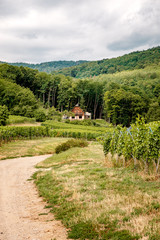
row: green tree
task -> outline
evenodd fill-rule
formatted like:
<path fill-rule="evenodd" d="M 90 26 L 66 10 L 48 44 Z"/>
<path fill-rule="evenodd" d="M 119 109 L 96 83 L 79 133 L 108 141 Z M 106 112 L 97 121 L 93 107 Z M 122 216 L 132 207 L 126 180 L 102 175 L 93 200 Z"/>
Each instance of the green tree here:
<path fill-rule="evenodd" d="M 73 82 L 72 82 L 71 78 L 67 77 L 65 77 L 60 81 L 59 85 L 58 96 L 58 106 L 61 111 L 68 110 L 68 111 L 73 108 L 73 107 L 76 103 L 77 96 L 76 93 L 76 84 Z"/>
<path fill-rule="evenodd" d="M 0 126 L 3 125 L 3 126 L 6 125 L 6 122 L 9 117 L 9 112 L 7 106 L 3 105 L 5 106 L 0 105 Z"/>
<path fill-rule="evenodd" d="M 160 106 L 158 102 L 152 102 L 154 103 L 150 104 L 149 109 L 146 116 L 148 122 L 155 121 L 160 121 Z"/>
<path fill-rule="evenodd" d="M 121 124 L 125 126 L 129 126 L 131 122 L 134 122 L 138 114 L 142 114 L 144 112 L 145 104 L 145 103 L 142 98 L 138 95 L 134 94 L 130 91 L 126 91 L 123 89 L 114 89 L 110 91 L 107 91 L 104 96 L 105 110 L 106 117 L 114 124 Z"/>

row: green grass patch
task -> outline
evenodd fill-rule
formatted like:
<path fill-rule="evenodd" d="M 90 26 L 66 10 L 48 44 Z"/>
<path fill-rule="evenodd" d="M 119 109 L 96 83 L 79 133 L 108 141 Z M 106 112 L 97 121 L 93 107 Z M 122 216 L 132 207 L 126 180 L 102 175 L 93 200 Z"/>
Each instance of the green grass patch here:
<path fill-rule="evenodd" d="M 10 115 L 9 116 L 9 117 L 7 121 L 7 125 L 10 125 L 24 123 L 35 123 L 36 121 L 36 119 L 34 118 L 30 118 L 22 116 Z"/>

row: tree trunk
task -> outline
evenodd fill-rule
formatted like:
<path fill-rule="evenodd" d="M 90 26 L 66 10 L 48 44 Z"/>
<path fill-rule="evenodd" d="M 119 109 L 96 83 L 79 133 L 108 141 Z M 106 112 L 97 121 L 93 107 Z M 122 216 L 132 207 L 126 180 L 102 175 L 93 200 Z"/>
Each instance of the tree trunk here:
<path fill-rule="evenodd" d="M 96 116 L 96 112 L 98 104 L 97 93 L 96 91 L 96 93 L 94 105 L 94 115 L 93 117 L 95 120 Z"/>
<path fill-rule="evenodd" d="M 45 93 L 43 93 L 43 103 L 45 106 Z"/>
<path fill-rule="evenodd" d="M 52 90 L 52 106 L 56 107 L 55 106 L 55 102 L 56 96 L 56 89 L 54 87 Z"/>
<path fill-rule="evenodd" d="M 48 108 L 50 105 L 50 101 L 51 89 L 49 89 L 48 98 Z"/>
<path fill-rule="evenodd" d="M 99 118 L 101 119 L 102 118 L 103 106 L 103 104 L 100 108 Z"/>

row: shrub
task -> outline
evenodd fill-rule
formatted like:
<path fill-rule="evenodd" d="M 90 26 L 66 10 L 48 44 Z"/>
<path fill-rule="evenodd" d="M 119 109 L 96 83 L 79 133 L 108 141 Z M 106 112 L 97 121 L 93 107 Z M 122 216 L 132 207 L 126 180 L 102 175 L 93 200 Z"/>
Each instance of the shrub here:
<path fill-rule="evenodd" d="M 5 106 L 1 106 L 0 104 L 0 125 L 4 125 L 2 126 L 6 125 L 6 122 L 9 117 L 9 114 L 7 106 L 3 105 Z"/>
<path fill-rule="evenodd" d="M 34 116 L 36 119 L 36 121 L 43 122 L 46 120 L 46 115 L 44 110 L 42 109 L 37 109 L 35 112 Z"/>
<path fill-rule="evenodd" d="M 61 144 L 56 147 L 55 152 L 57 154 L 63 151 L 65 151 L 73 147 L 86 147 L 88 146 L 88 142 L 84 140 L 80 139 L 76 139 L 76 140 L 74 139 L 70 139 L 72 140 L 68 140 L 67 142 Z"/>
<path fill-rule="evenodd" d="M 59 120 L 57 121 L 61 120 L 61 113 L 60 112 L 55 109 L 57 108 L 52 107 L 50 109 L 49 107 L 47 118 L 50 120 Z"/>
<path fill-rule="evenodd" d="M 9 112 L 11 112 L 11 114 L 15 115 L 19 115 L 24 116 L 29 118 L 33 118 L 34 117 L 34 113 L 35 109 L 33 106 L 23 105 L 24 106 L 16 105 L 15 105 L 13 109 Z"/>

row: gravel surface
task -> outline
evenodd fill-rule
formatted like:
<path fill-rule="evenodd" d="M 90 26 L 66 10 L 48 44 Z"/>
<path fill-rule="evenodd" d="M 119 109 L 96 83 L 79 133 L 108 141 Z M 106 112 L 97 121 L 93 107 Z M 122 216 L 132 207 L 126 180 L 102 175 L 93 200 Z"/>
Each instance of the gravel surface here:
<path fill-rule="evenodd" d="M 33 181 L 27 181 L 36 170 L 34 167 L 34 165 L 51 155 L 42 155 L 44 156 L 29 157 L 12 159 L 0 161 L 0 240 L 52 240 L 62 240 L 67 239 L 67 232 L 61 222 L 54 219 L 54 214 L 49 213 L 49 209 L 45 209 L 45 204 L 43 201 L 43 199 L 38 196 L 38 193 Z"/>

